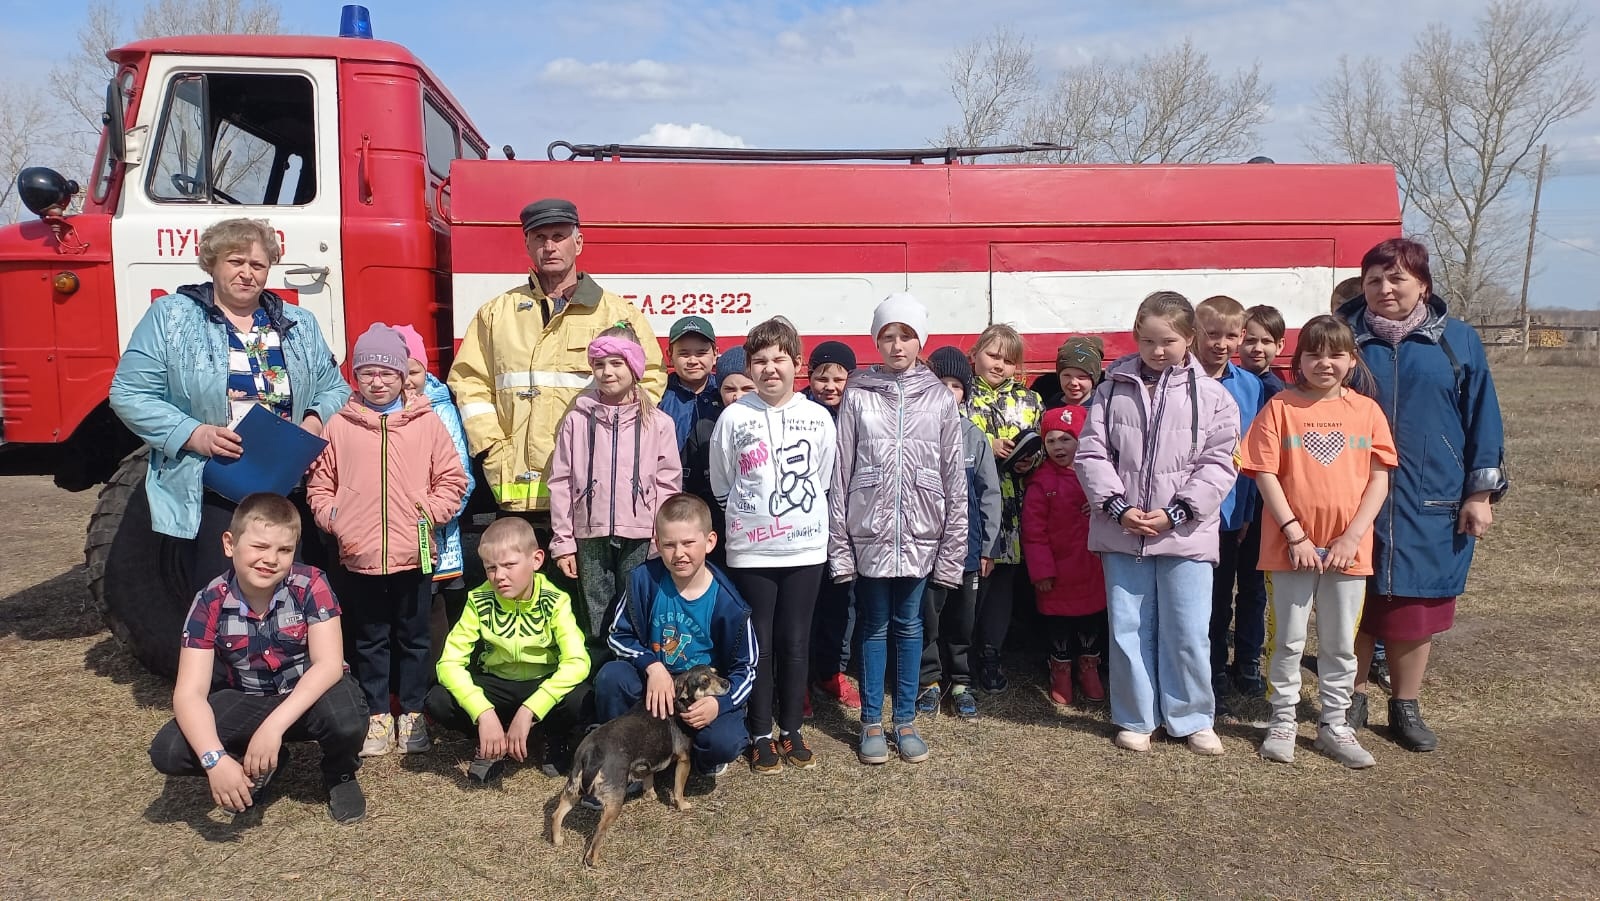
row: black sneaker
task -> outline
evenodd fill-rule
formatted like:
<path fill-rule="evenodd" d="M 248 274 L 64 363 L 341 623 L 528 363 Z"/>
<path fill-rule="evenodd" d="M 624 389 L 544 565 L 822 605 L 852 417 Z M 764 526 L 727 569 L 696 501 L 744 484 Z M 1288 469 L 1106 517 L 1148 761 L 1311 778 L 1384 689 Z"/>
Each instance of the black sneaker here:
<path fill-rule="evenodd" d="M 814 754 L 809 748 L 799 731 L 783 734 L 779 743 L 782 756 L 790 765 L 800 769 L 809 769 L 815 767 L 817 762 Z"/>
<path fill-rule="evenodd" d="M 329 796 L 328 807 L 333 820 L 342 824 L 353 824 L 364 819 L 366 812 L 366 800 L 353 772 L 328 781 Z"/>
<path fill-rule="evenodd" d="M 1001 663 L 998 653 L 992 649 L 986 649 L 981 653 L 978 669 L 977 680 L 979 685 L 985 692 L 993 694 L 1005 691 L 1009 684 Z"/>
<path fill-rule="evenodd" d="M 467 776 L 470 783 L 478 785 L 484 785 L 500 777 L 505 769 L 505 763 L 504 758 L 491 759 L 479 757 L 475 757 L 467 769 Z"/>
<path fill-rule="evenodd" d="M 1386 691 L 1391 691 L 1391 679 L 1389 667 L 1386 659 L 1375 659 L 1370 663 L 1368 674 L 1368 680 L 1378 685 Z"/>
<path fill-rule="evenodd" d="M 1368 717 L 1368 697 L 1366 693 L 1356 692 L 1351 695 L 1349 707 L 1346 712 L 1346 724 L 1353 730 L 1358 731 L 1367 725 Z"/>
<path fill-rule="evenodd" d="M 762 775 L 774 775 L 782 772 L 783 763 L 776 751 L 773 740 L 768 735 L 755 739 L 749 752 L 749 759 L 752 772 Z"/>
<path fill-rule="evenodd" d="M 549 778 L 563 778 L 570 770 L 573 758 L 572 750 L 564 744 L 556 743 L 547 743 L 542 757 L 541 768 L 542 774 Z"/>
<path fill-rule="evenodd" d="M 1408 700 L 1390 699 L 1389 704 L 1389 732 L 1396 742 L 1408 750 L 1416 752 L 1429 752 L 1435 750 L 1438 745 L 1437 735 L 1423 721 L 1418 700 Z"/>
<path fill-rule="evenodd" d="M 1213 674 L 1211 684 L 1214 696 L 1214 714 L 1217 718 L 1232 716 L 1232 710 L 1227 700 L 1234 692 L 1233 679 L 1225 672 Z"/>

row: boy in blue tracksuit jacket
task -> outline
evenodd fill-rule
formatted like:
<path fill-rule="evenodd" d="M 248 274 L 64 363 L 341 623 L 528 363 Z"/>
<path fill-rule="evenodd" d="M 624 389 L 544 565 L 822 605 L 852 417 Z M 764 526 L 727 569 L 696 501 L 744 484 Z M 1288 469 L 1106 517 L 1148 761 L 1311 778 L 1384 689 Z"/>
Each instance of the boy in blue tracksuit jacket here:
<path fill-rule="evenodd" d="M 595 680 L 596 716 L 601 723 L 621 715 L 652 693 L 671 690 L 670 676 L 701 664 L 712 666 L 731 683 L 727 694 L 713 698 L 714 707 L 673 710 L 690 734 L 695 772 L 715 775 L 740 756 L 751 741 L 745 726 L 745 706 L 755 682 L 757 646 L 749 608 L 730 579 L 705 558 L 716 542 L 707 505 L 693 494 L 680 493 L 664 501 L 656 516 L 656 542 L 662 556 L 635 567 L 611 623 L 608 645 L 617 658 L 601 668 Z"/>
<path fill-rule="evenodd" d="M 1265 641 L 1266 596 L 1264 579 L 1259 571 L 1239 566 L 1240 546 L 1254 518 L 1259 499 L 1253 478 L 1240 476 L 1220 507 L 1219 561 L 1213 572 L 1212 612 L 1209 629 L 1213 690 L 1219 700 L 1232 692 L 1232 675 L 1238 679 L 1238 689 L 1247 695 L 1260 696 L 1266 691 L 1259 667 Z M 1194 351 L 1206 372 L 1225 387 L 1238 405 L 1242 435 L 1265 404 L 1264 384 L 1258 376 L 1230 362 L 1244 342 L 1247 312 L 1240 302 L 1222 295 L 1202 301 L 1194 310 L 1198 333 Z M 1228 634 L 1231 622 L 1234 634 L 1234 659 L 1230 666 Z M 1238 588 L 1237 609 L 1234 594 L 1235 584 Z"/>

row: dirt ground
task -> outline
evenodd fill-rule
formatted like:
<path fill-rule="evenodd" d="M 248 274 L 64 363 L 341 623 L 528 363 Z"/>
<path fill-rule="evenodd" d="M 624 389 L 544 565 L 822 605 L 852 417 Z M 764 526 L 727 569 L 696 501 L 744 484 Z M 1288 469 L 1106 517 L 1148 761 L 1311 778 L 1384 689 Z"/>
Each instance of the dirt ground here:
<path fill-rule="evenodd" d="M 167 780 L 150 769 L 145 748 L 170 713 L 170 686 L 144 673 L 114 642 L 88 607 L 80 546 L 93 495 L 59 492 L 44 478 L 1 480 L 0 673 L 0 897 L 393 896 L 1046 898 L 1092 896 L 1488 897 L 1600 895 L 1600 756 L 1587 741 L 1600 732 L 1600 643 L 1595 642 L 1595 555 L 1600 527 L 1600 401 L 1590 370 L 1545 367 L 1498 372 L 1509 429 L 1513 489 L 1481 549 L 1456 627 L 1438 642 L 1423 705 L 1442 742 L 1436 754 L 1408 754 L 1377 732 L 1360 734 L 1379 762 L 1367 771 L 1347 771 L 1312 750 L 1307 722 L 1295 765 L 1270 765 L 1254 755 L 1260 731 L 1245 724 L 1223 727 L 1226 756 L 1201 760 L 1174 742 L 1141 757 L 1114 750 L 1104 709 L 1057 710 L 1044 698 L 1042 664 L 1016 654 L 1010 691 L 987 701 L 976 724 L 940 718 L 925 730 L 934 755 L 925 765 L 860 766 L 849 749 L 855 725 L 835 709 L 820 709 L 810 728 L 821 767 L 762 779 L 737 766 L 680 814 L 653 795 L 627 803 L 599 870 L 585 871 L 578 847 L 551 848 L 545 823 L 561 784 L 531 768 L 512 771 L 498 789 L 468 790 L 463 775 L 470 743 L 453 735 L 425 756 L 373 760 L 360 773 L 370 804 L 366 822 L 342 828 L 327 818 L 312 746 L 295 746 L 275 797 L 254 822 L 230 825 L 213 812 L 202 780 Z M 567 823 L 579 841 L 591 831 L 596 815 L 579 809 Z M 1379 728 L 1387 717 L 1381 692 L 1372 705 Z"/>

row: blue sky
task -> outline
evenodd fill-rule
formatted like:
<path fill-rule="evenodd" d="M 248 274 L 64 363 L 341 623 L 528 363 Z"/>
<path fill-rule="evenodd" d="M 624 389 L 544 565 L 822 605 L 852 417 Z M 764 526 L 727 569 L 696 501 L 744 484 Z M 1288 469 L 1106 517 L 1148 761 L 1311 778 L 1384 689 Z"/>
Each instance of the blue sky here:
<path fill-rule="evenodd" d="M 429 64 L 459 98 L 495 148 L 510 142 L 523 158 L 541 157 L 549 141 L 626 142 L 645 137 L 737 138 L 748 145 L 769 147 L 918 146 L 931 141 L 957 114 L 942 67 L 953 48 L 1002 24 L 1014 26 L 1034 39 L 1045 72 L 1093 57 L 1123 58 L 1190 38 L 1223 71 L 1259 62 L 1275 92 L 1271 120 L 1262 130 L 1259 151 L 1282 162 L 1305 161 L 1313 90 L 1341 53 L 1399 61 L 1422 26 L 1444 19 L 1464 31 L 1488 0 L 1416 0 L 1401 7 L 1390 0 L 1349 0 L 1336 4 L 1303 0 L 1149 0 L 1024 2 L 1020 0 L 769 0 L 700 2 L 657 0 L 545 3 L 474 0 L 468 3 L 369 2 L 377 36 L 405 44 Z M 1532 297 L 1534 304 L 1600 308 L 1600 110 L 1597 106 L 1548 135 L 1558 166 L 1545 188 Z M 0 79 L 41 78 L 84 16 L 86 1 L 0 0 L 7 27 L 0 35 Z M 339 3 L 283 0 L 285 31 L 332 34 L 338 27 Z M 1600 62 L 1599 21 L 1588 34 L 1585 57 Z"/>

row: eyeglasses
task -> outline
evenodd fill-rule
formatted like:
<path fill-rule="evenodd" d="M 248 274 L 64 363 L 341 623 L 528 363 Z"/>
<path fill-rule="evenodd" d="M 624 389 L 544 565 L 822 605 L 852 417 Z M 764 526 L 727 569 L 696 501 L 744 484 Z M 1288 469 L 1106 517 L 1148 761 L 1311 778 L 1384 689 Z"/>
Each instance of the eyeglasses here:
<path fill-rule="evenodd" d="M 361 370 L 357 370 L 354 374 L 358 381 L 369 383 L 381 382 L 383 383 L 399 381 L 404 377 L 401 373 L 387 368 L 366 368 Z"/>

